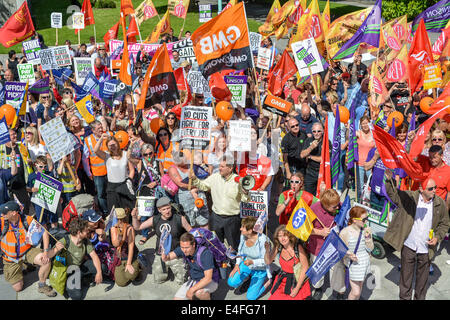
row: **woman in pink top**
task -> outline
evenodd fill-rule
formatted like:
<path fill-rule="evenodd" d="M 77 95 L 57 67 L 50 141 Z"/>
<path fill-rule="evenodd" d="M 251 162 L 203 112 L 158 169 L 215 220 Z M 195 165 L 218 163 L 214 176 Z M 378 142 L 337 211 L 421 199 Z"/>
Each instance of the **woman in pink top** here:
<path fill-rule="evenodd" d="M 372 169 L 367 169 L 367 164 L 366 162 L 368 154 L 371 149 L 375 147 L 375 142 L 371 131 L 369 125 L 371 119 L 367 116 L 363 116 L 360 120 L 360 126 L 361 130 L 356 131 L 357 138 L 358 152 L 359 158 L 358 165 L 359 169 L 358 183 L 358 198 L 360 198 L 364 183 L 367 178 L 368 180 L 371 170 Z"/>

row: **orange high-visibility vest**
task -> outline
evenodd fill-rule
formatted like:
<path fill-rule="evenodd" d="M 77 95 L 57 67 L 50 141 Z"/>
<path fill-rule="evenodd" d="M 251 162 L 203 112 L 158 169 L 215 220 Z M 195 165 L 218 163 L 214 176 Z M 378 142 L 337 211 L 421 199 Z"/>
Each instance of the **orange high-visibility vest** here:
<path fill-rule="evenodd" d="M 103 176 L 107 174 L 107 171 L 105 161 L 96 155 L 93 150 L 97 142 L 97 140 L 94 136 L 94 134 L 92 134 L 86 138 L 85 141 L 90 153 L 89 160 L 92 174 L 95 176 Z M 108 151 L 107 150 L 106 144 L 103 144 L 100 148 L 100 150 L 104 151 Z M 108 134 L 112 135 L 109 131 Z"/>
<path fill-rule="evenodd" d="M 19 220 L 18 231 L 20 234 L 19 239 L 17 239 L 12 226 L 9 222 L 9 227 L 7 232 L 5 236 L 1 240 L 1 250 L 3 253 L 3 259 L 7 262 L 13 262 L 18 263 L 20 260 L 32 246 L 31 244 L 27 244 L 25 239 L 27 232 L 20 218 Z M 1 229 L 3 230 L 5 223 L 5 218 L 1 217 Z M 26 217 L 29 225 L 30 225 L 33 219 L 30 215 Z M 17 245 L 19 247 L 17 250 Z"/>

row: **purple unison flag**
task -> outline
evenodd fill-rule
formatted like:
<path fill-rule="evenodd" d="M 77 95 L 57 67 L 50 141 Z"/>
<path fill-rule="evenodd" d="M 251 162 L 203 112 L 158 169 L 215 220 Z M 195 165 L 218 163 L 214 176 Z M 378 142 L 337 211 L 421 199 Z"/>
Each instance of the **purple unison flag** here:
<path fill-rule="evenodd" d="M 390 126 L 389 134 L 395 138 L 396 138 L 395 122 L 395 118 L 393 116 L 392 121 L 392 122 Z"/>
<path fill-rule="evenodd" d="M 31 93 L 38 94 L 45 94 L 49 93 L 50 90 L 49 85 L 49 77 L 44 77 L 46 78 L 41 79 L 36 82 L 29 88 L 29 92 Z"/>
<path fill-rule="evenodd" d="M 375 47 L 379 47 L 380 30 L 381 18 L 381 8 L 382 0 L 378 0 L 374 6 L 369 14 L 360 27 L 350 40 L 347 41 L 340 49 L 332 59 L 335 60 L 339 60 L 348 58 L 352 57 L 358 48 L 361 43 L 366 43 Z"/>
<path fill-rule="evenodd" d="M 359 161 L 359 156 L 358 151 L 356 131 L 356 107 L 355 102 L 358 100 L 354 99 L 353 98 L 353 102 L 350 108 L 350 113 L 349 122 L 350 120 L 349 129 L 349 141 L 347 157 L 347 166 L 348 170 L 352 169 L 354 167 L 354 163 Z"/>
<path fill-rule="evenodd" d="M 332 185 L 333 185 L 337 182 L 340 170 L 341 165 L 340 160 L 341 138 L 340 118 L 339 111 L 339 107 L 337 104 L 336 109 L 336 113 L 334 130 L 333 139 L 332 151 L 331 166 L 331 171 Z"/>
<path fill-rule="evenodd" d="M 450 18 L 450 0 L 443 0 L 428 8 L 418 15 L 416 17 L 412 23 L 412 32 L 415 32 L 419 25 L 420 19 L 424 19 L 425 26 L 427 31 L 434 32 L 440 32 L 445 27 L 448 22 Z"/>

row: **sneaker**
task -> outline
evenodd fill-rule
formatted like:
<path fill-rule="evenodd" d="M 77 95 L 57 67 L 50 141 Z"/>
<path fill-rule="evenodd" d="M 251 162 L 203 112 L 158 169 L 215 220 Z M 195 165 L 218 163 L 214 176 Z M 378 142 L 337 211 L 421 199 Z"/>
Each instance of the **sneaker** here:
<path fill-rule="evenodd" d="M 39 293 L 42 293 L 48 296 L 49 297 L 54 297 L 58 294 L 52 289 L 53 288 L 47 285 L 42 286 L 44 287 L 39 287 L 38 290 Z"/>
<path fill-rule="evenodd" d="M 318 289 L 316 289 L 312 297 L 313 300 L 321 300 L 323 293 L 322 289 L 320 288 Z"/>

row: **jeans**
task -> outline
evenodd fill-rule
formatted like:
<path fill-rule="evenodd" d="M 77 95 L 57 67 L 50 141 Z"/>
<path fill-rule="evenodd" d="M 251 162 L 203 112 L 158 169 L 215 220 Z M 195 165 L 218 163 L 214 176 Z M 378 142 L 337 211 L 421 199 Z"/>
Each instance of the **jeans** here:
<path fill-rule="evenodd" d="M 239 272 L 237 272 L 232 276 L 228 278 L 228 285 L 234 288 L 239 287 L 250 275 L 251 279 L 250 285 L 247 291 L 247 300 L 255 300 L 265 291 L 264 284 L 267 275 L 266 270 L 252 270 L 247 266 L 242 261 L 239 266 Z"/>
<path fill-rule="evenodd" d="M 105 215 L 109 214 L 108 209 L 106 197 L 106 196 L 107 175 L 103 176 L 93 176 L 94 184 L 95 184 L 95 188 L 97 192 L 97 195 L 99 206 L 104 215 Z"/>
<path fill-rule="evenodd" d="M 358 183 L 357 187 L 358 189 L 357 191 L 358 199 L 362 199 L 361 198 L 363 191 L 365 180 L 369 178 L 370 172 L 371 171 L 366 171 L 363 166 L 358 166 L 358 175 L 357 180 L 358 178 Z"/>

